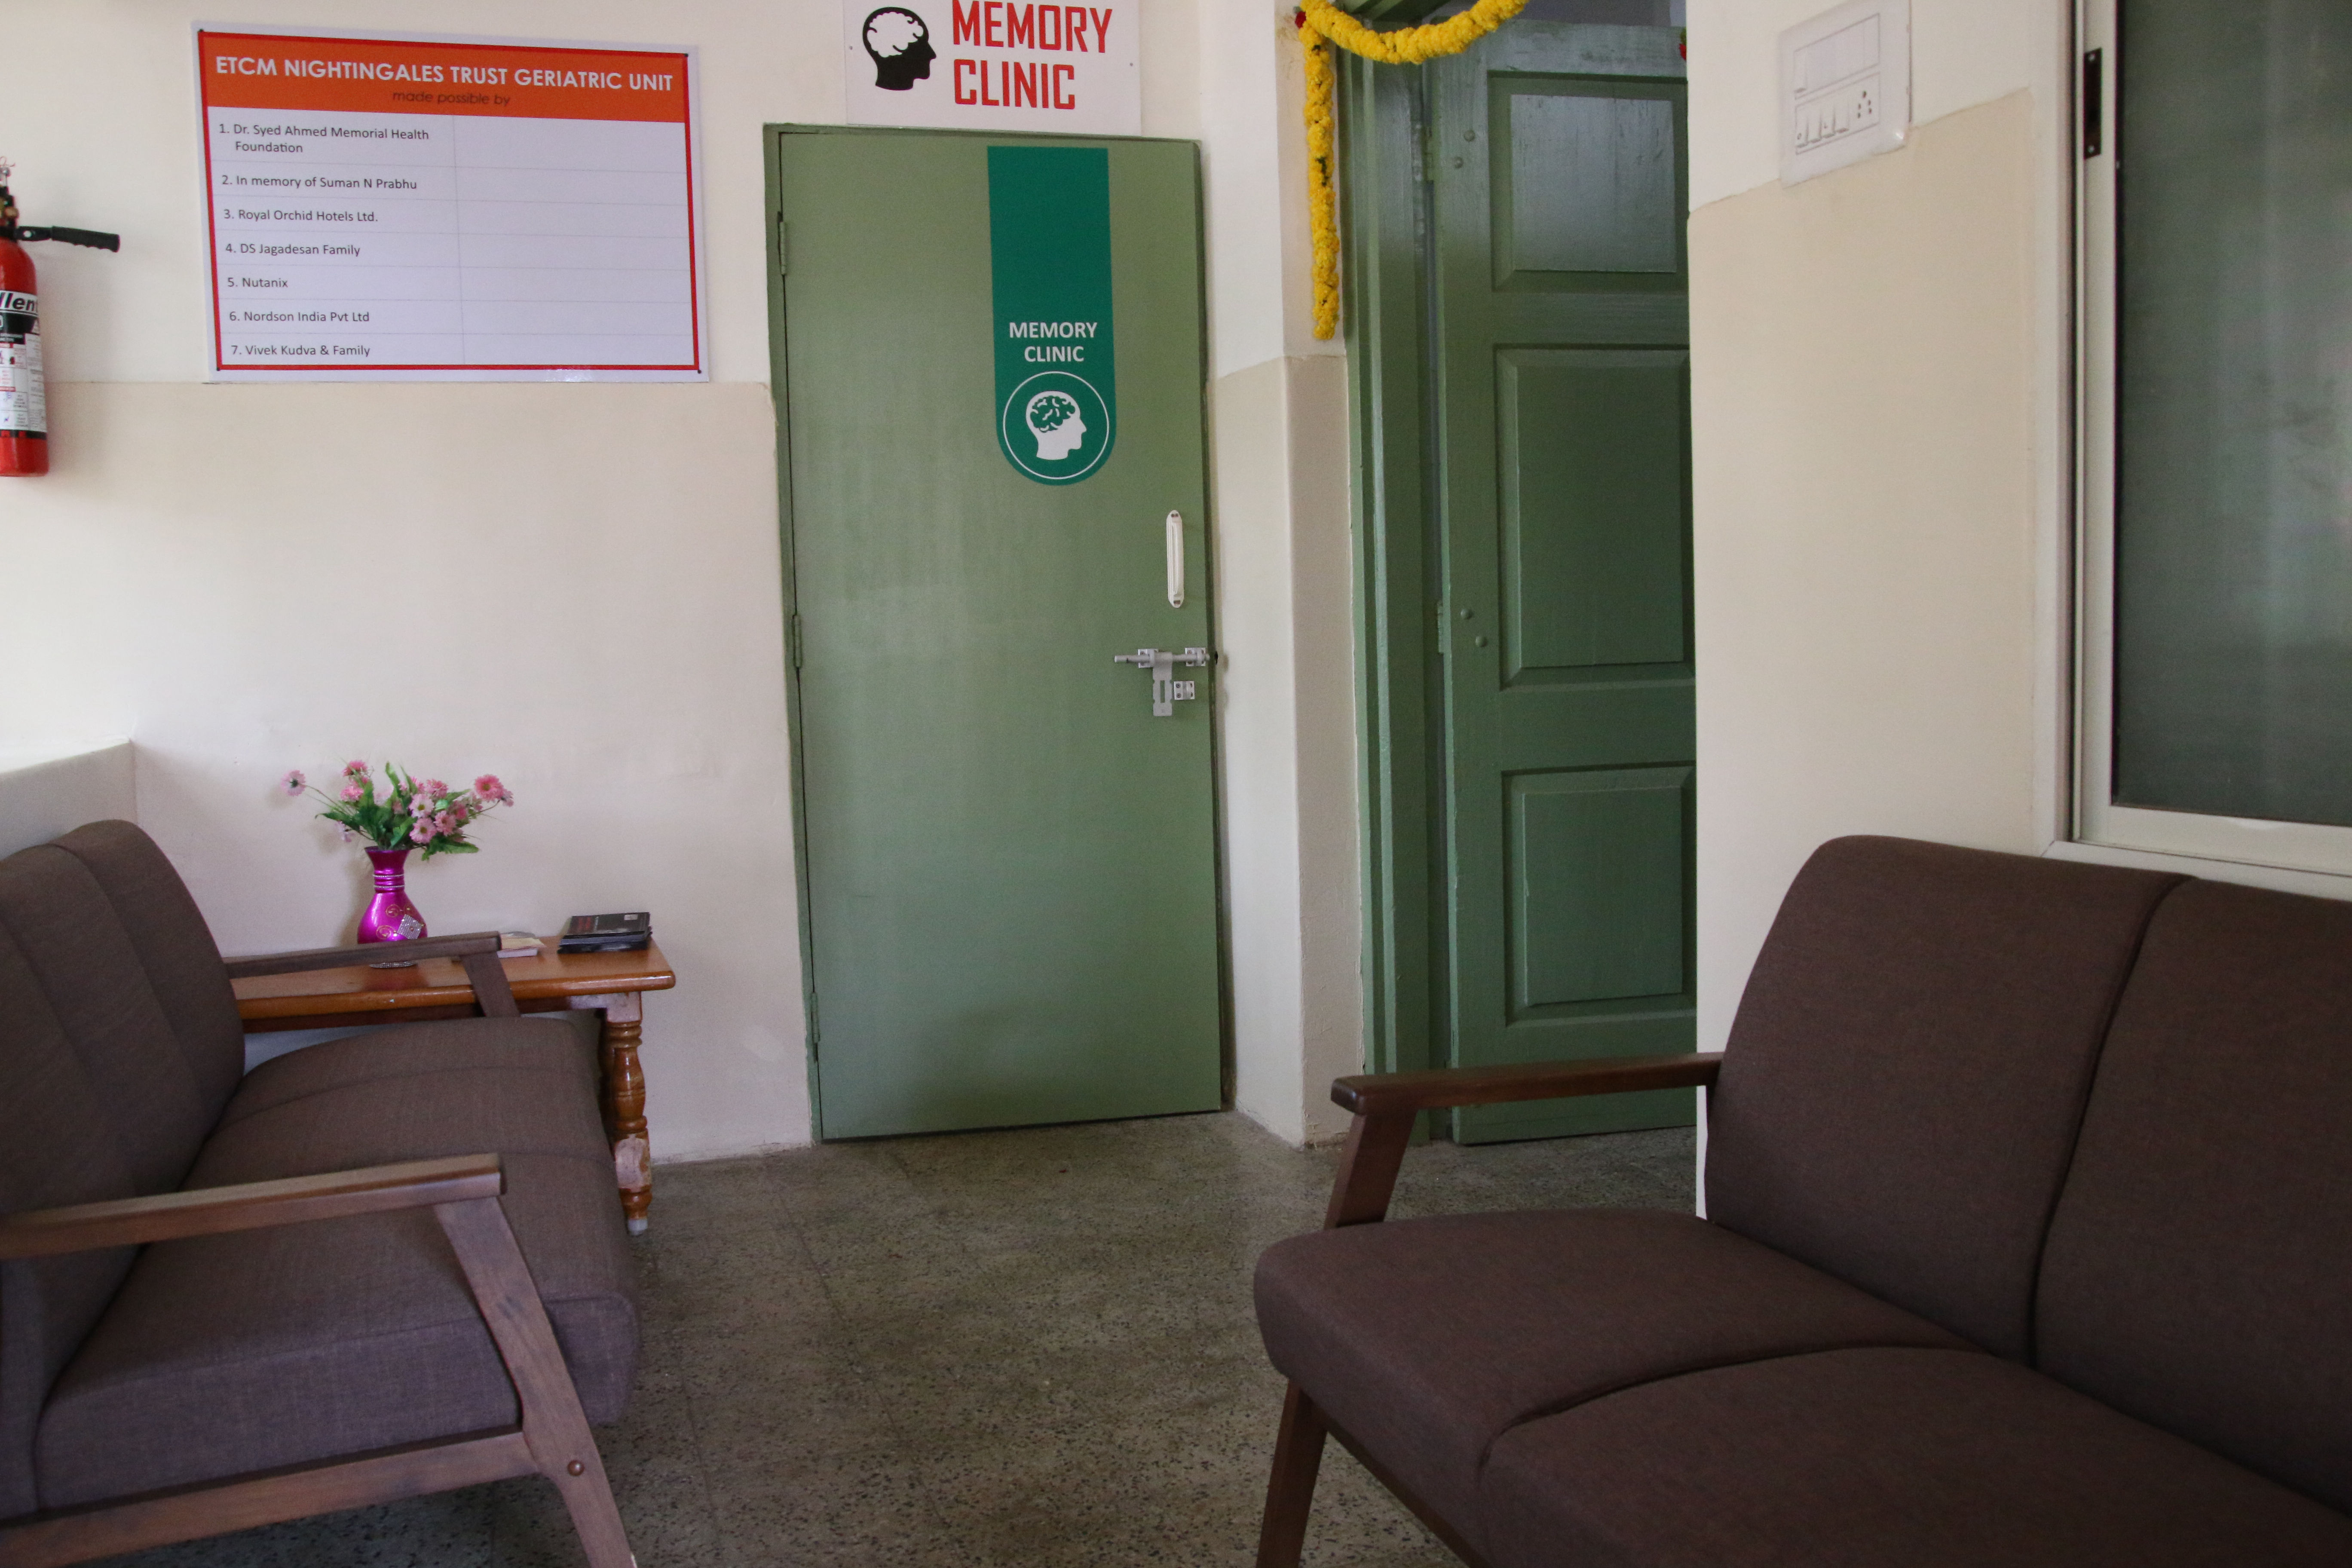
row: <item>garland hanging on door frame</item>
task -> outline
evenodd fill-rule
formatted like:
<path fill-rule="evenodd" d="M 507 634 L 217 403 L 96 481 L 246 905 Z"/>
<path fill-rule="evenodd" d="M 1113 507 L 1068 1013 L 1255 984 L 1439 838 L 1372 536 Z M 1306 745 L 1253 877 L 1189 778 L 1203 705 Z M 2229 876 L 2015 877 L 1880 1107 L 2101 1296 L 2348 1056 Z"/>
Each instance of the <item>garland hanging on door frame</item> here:
<path fill-rule="evenodd" d="M 1294 18 L 1305 46 L 1306 121 L 1310 169 L 1310 217 L 1313 243 L 1314 335 L 1319 340 L 1334 337 L 1339 319 L 1339 235 L 1336 227 L 1333 159 L 1336 74 L 1328 47 L 1334 44 L 1378 63 L 1414 65 L 1458 53 L 1518 14 L 1528 0 L 1477 0 L 1471 9 L 1441 23 L 1378 32 L 1337 8 L 1329 0 L 1301 0 Z"/>

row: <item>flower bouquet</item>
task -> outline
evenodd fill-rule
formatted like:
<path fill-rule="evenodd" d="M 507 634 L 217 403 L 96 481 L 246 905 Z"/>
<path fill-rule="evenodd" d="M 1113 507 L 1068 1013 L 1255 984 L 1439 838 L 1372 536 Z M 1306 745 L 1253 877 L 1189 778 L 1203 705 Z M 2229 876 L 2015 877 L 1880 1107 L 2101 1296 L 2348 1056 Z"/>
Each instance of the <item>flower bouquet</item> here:
<path fill-rule="evenodd" d="M 327 804 L 319 816 L 341 826 L 346 842 L 363 842 L 373 870 L 375 892 L 361 920 L 357 940 L 362 942 L 411 941 L 427 935 L 425 924 L 404 891 L 404 866 L 409 852 L 420 848 L 427 860 L 439 854 L 475 853 L 478 849 L 467 830 L 493 807 L 513 805 L 513 795 L 494 773 L 478 776 L 470 789 L 454 789 L 437 778 L 419 778 L 386 763 L 381 788 L 367 762 L 355 759 L 343 766 L 338 793 L 331 795 L 310 785 L 300 770 L 289 771 L 278 785 L 289 797 L 310 793 Z"/>

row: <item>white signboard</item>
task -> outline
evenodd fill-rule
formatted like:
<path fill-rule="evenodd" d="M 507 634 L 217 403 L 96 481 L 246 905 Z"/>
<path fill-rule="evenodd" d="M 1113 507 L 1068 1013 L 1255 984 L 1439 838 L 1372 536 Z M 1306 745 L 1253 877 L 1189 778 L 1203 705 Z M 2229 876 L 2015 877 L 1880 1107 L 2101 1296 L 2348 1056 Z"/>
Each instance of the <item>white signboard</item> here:
<path fill-rule="evenodd" d="M 214 379 L 695 380 L 707 378 L 696 195 L 692 53 L 429 38 L 199 29 L 197 47 L 214 296 Z"/>
<path fill-rule="evenodd" d="M 872 0 L 844 0 L 843 26 L 849 122 L 856 124 L 1132 135 L 1141 131 L 1138 36 L 1140 0 L 1116 0 L 1108 6 L 1037 4 L 1028 0 L 916 0 L 876 5 Z"/>

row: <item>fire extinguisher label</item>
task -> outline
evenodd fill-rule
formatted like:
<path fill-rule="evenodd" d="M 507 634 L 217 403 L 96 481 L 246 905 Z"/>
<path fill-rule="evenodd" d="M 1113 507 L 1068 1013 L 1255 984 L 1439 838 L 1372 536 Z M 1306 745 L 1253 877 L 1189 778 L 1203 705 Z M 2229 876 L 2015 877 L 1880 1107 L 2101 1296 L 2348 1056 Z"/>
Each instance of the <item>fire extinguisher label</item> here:
<path fill-rule="evenodd" d="M 46 436 L 46 401 L 36 295 L 0 289 L 0 432 Z"/>

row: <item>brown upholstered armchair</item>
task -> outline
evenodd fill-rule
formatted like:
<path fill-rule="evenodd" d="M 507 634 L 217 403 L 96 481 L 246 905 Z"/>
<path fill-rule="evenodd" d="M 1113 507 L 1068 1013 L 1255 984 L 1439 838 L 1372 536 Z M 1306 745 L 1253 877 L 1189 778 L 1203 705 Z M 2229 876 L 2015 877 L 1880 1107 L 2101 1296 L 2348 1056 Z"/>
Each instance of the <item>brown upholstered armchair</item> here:
<path fill-rule="evenodd" d="M 1354 1114 L 1324 1220 L 1327 1230 L 1384 1221 L 1418 1116 L 1423 1111 L 1652 1089 L 1713 1086 L 1722 1061 L 1721 1052 L 1527 1064 L 1341 1078 L 1332 1085 L 1332 1100 Z M 1397 1475 L 1372 1447 L 1333 1422 L 1295 1380 L 1286 1388 L 1262 1522 L 1258 1563 L 1261 1568 L 1295 1568 L 1302 1552 L 1312 1498 L 1327 1438 L 1335 1437 L 1466 1563 L 1478 1564 L 1483 1559 L 1453 1521 Z"/>
<path fill-rule="evenodd" d="M 315 1046 L 243 1073 L 243 1041 L 230 977 L 362 962 L 383 950 L 327 950 L 225 963 L 170 863 L 134 826 L 102 822 L 0 862 L 0 1064 L 12 1086 L 16 1129 L 0 1163 L 0 1565 L 58 1564 L 320 1512 L 535 1473 L 557 1485 L 593 1568 L 626 1568 L 633 1562 L 589 1423 L 618 1416 L 633 1375 L 638 1334 L 631 1263 L 597 1105 L 593 1044 L 571 1019 L 520 1017 L 488 935 L 433 939 L 404 952 L 465 961 L 482 1016 L 383 1030 Z"/>
<path fill-rule="evenodd" d="M 1753 968 L 1723 1054 L 1341 1079 L 1334 1098 L 1358 1114 L 1326 1229 L 1276 1243 L 1258 1261 L 1255 1306 L 1270 1361 L 1290 1381 L 1261 1536 L 1260 1568 L 1294 1568 L 1325 1433 L 1339 1436 L 1465 1561 L 1487 1568 L 1784 1568 L 1790 1564 L 1903 1564 L 1906 1568 L 2338 1568 L 2352 1562 L 2352 1260 L 2343 1221 L 2352 1162 L 2352 903 L 2131 869 L 1877 837 L 1824 844 L 1797 877 Z M 1605 1208 L 1440 1215 L 1381 1224 L 1414 1114 L 1424 1108 L 1675 1086 L 1706 1086 L 1706 1215 Z"/>

